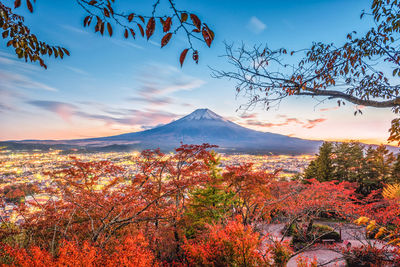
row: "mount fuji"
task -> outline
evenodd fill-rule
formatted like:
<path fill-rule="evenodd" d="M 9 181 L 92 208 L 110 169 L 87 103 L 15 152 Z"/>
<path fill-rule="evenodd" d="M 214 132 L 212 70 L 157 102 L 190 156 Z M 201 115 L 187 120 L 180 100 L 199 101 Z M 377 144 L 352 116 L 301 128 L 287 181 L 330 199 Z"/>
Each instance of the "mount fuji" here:
<path fill-rule="evenodd" d="M 206 143 L 218 145 L 218 151 L 229 153 L 250 153 L 295 154 L 315 154 L 322 142 L 291 137 L 283 135 L 252 130 L 241 126 L 230 121 L 222 117 L 208 109 L 198 109 L 190 114 L 168 124 L 148 130 L 106 137 L 86 139 L 58 141 L 19 141 L 18 143 L 32 144 L 73 146 L 82 148 L 100 150 L 138 150 L 159 148 L 164 151 L 171 151 L 182 143 L 187 144 L 199 144 Z"/>

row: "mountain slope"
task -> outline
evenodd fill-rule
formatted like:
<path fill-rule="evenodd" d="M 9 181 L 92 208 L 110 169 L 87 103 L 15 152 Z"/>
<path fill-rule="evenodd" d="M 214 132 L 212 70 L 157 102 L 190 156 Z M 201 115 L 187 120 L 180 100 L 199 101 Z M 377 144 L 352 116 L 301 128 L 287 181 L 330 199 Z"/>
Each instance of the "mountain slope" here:
<path fill-rule="evenodd" d="M 192 113 L 178 120 L 172 122 L 163 126 L 140 132 L 129 133 L 115 136 L 69 141 L 69 144 L 86 142 L 91 145 L 112 144 L 129 144 L 134 147 L 139 148 L 160 148 L 164 150 L 170 150 L 180 145 L 181 142 L 187 144 L 195 144 L 208 143 L 218 145 L 221 150 L 229 152 L 268 153 L 293 154 L 315 153 L 322 142 L 289 137 L 282 135 L 257 131 L 246 128 L 227 120 L 208 109 L 198 109 Z"/>

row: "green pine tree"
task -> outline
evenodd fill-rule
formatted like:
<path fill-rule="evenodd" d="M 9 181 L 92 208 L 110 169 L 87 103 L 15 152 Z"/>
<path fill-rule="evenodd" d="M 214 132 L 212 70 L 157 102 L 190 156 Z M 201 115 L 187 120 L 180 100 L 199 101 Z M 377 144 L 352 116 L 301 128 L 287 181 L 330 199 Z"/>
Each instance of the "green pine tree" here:
<path fill-rule="evenodd" d="M 193 190 L 190 194 L 188 208 L 185 214 L 187 224 L 186 229 L 186 237 L 191 238 L 200 232 L 204 230 L 206 224 L 218 223 L 229 216 L 228 214 L 232 211 L 233 199 L 234 195 L 233 192 L 227 191 L 223 183 L 221 172 L 221 169 L 217 166 L 220 164 L 220 160 L 214 152 L 214 160 L 207 163 L 210 168 L 210 177 L 211 181 L 204 187 Z"/>
<path fill-rule="evenodd" d="M 341 181 L 358 182 L 361 178 L 363 174 L 364 150 L 364 146 L 357 142 L 346 142 L 342 143 L 336 143 L 334 147 L 333 162 L 334 167 L 333 174 L 336 180 Z"/>
<path fill-rule="evenodd" d="M 319 149 L 319 154 L 317 154 L 317 158 L 311 162 L 309 166 L 305 169 L 304 178 L 309 179 L 315 178 L 319 181 L 328 181 L 336 179 L 333 175 L 333 164 L 332 160 L 333 148 L 333 144 L 329 142 L 324 142 Z"/>
<path fill-rule="evenodd" d="M 383 188 L 385 184 L 391 183 L 393 182 L 392 175 L 392 171 L 395 160 L 395 157 L 383 144 L 375 149 L 370 146 L 367 151 L 364 162 L 364 175 L 361 176 L 358 182 L 359 185 L 357 191 L 364 195 L 368 195 L 374 190 Z"/>
<path fill-rule="evenodd" d="M 398 154 L 395 161 L 392 166 L 391 175 L 391 179 L 390 183 L 394 184 L 396 183 L 400 183 L 400 154 Z"/>

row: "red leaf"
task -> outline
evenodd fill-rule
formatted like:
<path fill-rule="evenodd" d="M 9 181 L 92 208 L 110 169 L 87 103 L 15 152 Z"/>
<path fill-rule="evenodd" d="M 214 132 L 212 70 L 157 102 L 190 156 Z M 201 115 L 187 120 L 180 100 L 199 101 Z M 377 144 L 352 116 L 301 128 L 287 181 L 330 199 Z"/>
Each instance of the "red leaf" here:
<path fill-rule="evenodd" d="M 70 54 L 68 50 L 64 48 L 62 48 L 62 49 L 66 55 L 70 56 Z"/>
<path fill-rule="evenodd" d="M 128 31 L 126 28 L 124 32 L 124 37 L 127 39 L 129 35 L 128 32 Z"/>
<path fill-rule="evenodd" d="M 140 20 L 144 23 L 145 23 L 145 19 L 141 16 L 139 15 Z"/>
<path fill-rule="evenodd" d="M 134 13 L 131 13 L 128 17 L 128 21 L 131 22 L 132 21 L 134 17 Z"/>
<path fill-rule="evenodd" d="M 199 18 L 194 14 L 190 14 L 190 17 L 195 27 L 199 30 L 201 29 L 201 22 Z"/>
<path fill-rule="evenodd" d="M 212 40 L 212 39 L 207 29 L 205 28 L 207 27 L 203 27 L 202 32 L 203 37 L 208 47 L 210 47 Z"/>
<path fill-rule="evenodd" d="M 28 0 L 26 1 L 28 9 L 32 14 L 33 10 L 33 7 L 31 2 L 29 1 L 31 0 Z"/>
<path fill-rule="evenodd" d="M 180 59 L 181 68 L 186 57 L 187 53 L 189 49 L 184 49 L 181 54 L 180 57 L 179 61 Z"/>
<path fill-rule="evenodd" d="M 181 16 L 181 21 L 182 23 L 186 22 L 188 18 L 188 14 L 186 13 L 182 13 Z"/>
<path fill-rule="evenodd" d="M 84 26 L 85 27 L 89 25 L 88 23 L 91 16 L 86 16 L 84 20 L 84 24 L 83 22 Z"/>
<path fill-rule="evenodd" d="M 170 40 L 172 36 L 172 33 L 168 33 L 162 38 L 161 43 L 161 47 L 164 47 Z"/>
<path fill-rule="evenodd" d="M 144 32 L 143 27 L 139 24 L 137 24 L 141 33 L 142 37 L 144 37 Z"/>
<path fill-rule="evenodd" d="M 196 49 L 193 53 L 193 59 L 196 63 L 197 65 L 198 63 L 199 57 L 198 52 Z"/>
<path fill-rule="evenodd" d="M 109 11 L 105 8 L 102 10 L 104 10 L 104 14 L 106 17 L 110 17 L 110 15 Z"/>
<path fill-rule="evenodd" d="M 98 2 L 95 0 L 91 0 L 89 3 L 89 5 L 94 5 Z"/>
<path fill-rule="evenodd" d="M 163 30 L 164 32 L 168 32 L 170 30 L 172 23 L 172 21 L 171 17 L 168 17 L 163 25 Z"/>
<path fill-rule="evenodd" d="M 131 28 L 129 29 L 133 38 L 135 39 L 135 33 L 133 29 Z"/>
<path fill-rule="evenodd" d="M 110 36 L 111 37 L 113 32 L 112 27 L 110 23 L 107 23 L 107 29 Z"/>
<path fill-rule="evenodd" d="M 104 34 L 104 28 L 105 30 L 104 24 L 106 23 L 102 22 L 100 26 L 100 29 L 99 30 L 102 35 Z"/>
<path fill-rule="evenodd" d="M 16 8 L 20 7 L 21 3 L 21 0 L 15 0 L 14 3 L 14 7 Z"/>
<path fill-rule="evenodd" d="M 211 41 L 213 41 L 215 36 L 214 32 L 210 29 L 206 23 L 204 23 L 204 25 L 211 39 Z"/>
<path fill-rule="evenodd" d="M 149 38 L 153 35 L 155 28 L 155 20 L 153 16 L 152 18 L 150 18 L 147 24 L 146 28 L 146 32 L 147 40 L 149 40 Z"/>

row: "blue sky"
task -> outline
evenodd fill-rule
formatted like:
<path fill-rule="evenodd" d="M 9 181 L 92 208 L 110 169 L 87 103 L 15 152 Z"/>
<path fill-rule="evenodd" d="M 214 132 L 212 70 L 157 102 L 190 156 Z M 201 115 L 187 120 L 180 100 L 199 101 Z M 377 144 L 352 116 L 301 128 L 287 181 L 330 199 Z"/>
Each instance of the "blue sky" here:
<path fill-rule="evenodd" d="M 15 57 L 12 50 L 7 48 L 4 41 L 0 47 L 0 122 L 2 126 L 0 140 L 21 139 L 61 139 L 93 137 L 143 130 L 178 118 L 198 108 L 207 108 L 246 127 L 304 138 L 333 140 L 358 139 L 369 142 L 384 142 L 388 135 L 387 130 L 394 115 L 388 110 L 364 108 L 361 116 L 353 116 L 355 106 L 350 104 L 337 110 L 335 101 L 321 103 L 315 99 L 297 97 L 283 101 L 277 109 L 266 111 L 260 106 L 246 112 L 235 110 L 247 100 L 236 96 L 234 82 L 212 78 L 210 68 L 230 69 L 225 59 L 220 57 L 224 52 L 224 42 L 250 45 L 267 43 L 272 48 L 285 47 L 289 50 L 309 47 L 313 41 L 333 42 L 342 43 L 347 33 L 353 30 L 363 32 L 369 28 L 368 20 L 359 20 L 361 10 L 369 8 L 369 0 L 346 0 L 240 1 L 175 1 L 178 8 L 193 11 L 213 29 L 216 36 L 211 48 L 199 43 L 200 59 L 198 66 L 188 59 L 181 69 L 178 60 L 179 54 L 187 45 L 183 35 L 173 36 L 169 44 L 161 50 L 159 44 L 162 35 L 158 32 L 148 41 L 142 38 L 123 40 L 121 31 L 117 30 L 112 38 L 95 34 L 92 28 L 82 28 L 82 22 L 85 14 L 75 1 L 60 1 L 40 0 L 36 2 L 34 14 L 28 14 L 25 8 L 16 9 L 16 13 L 24 15 L 33 32 L 42 39 L 54 44 L 61 45 L 70 50 L 71 56 L 61 60 L 47 59 L 48 69 L 44 70 L 36 64 L 22 62 Z M 140 11 L 146 13 L 151 12 L 151 1 L 121 1 L 116 1 L 121 9 Z M 161 0 L 160 14 L 165 13 L 167 1 Z"/>

